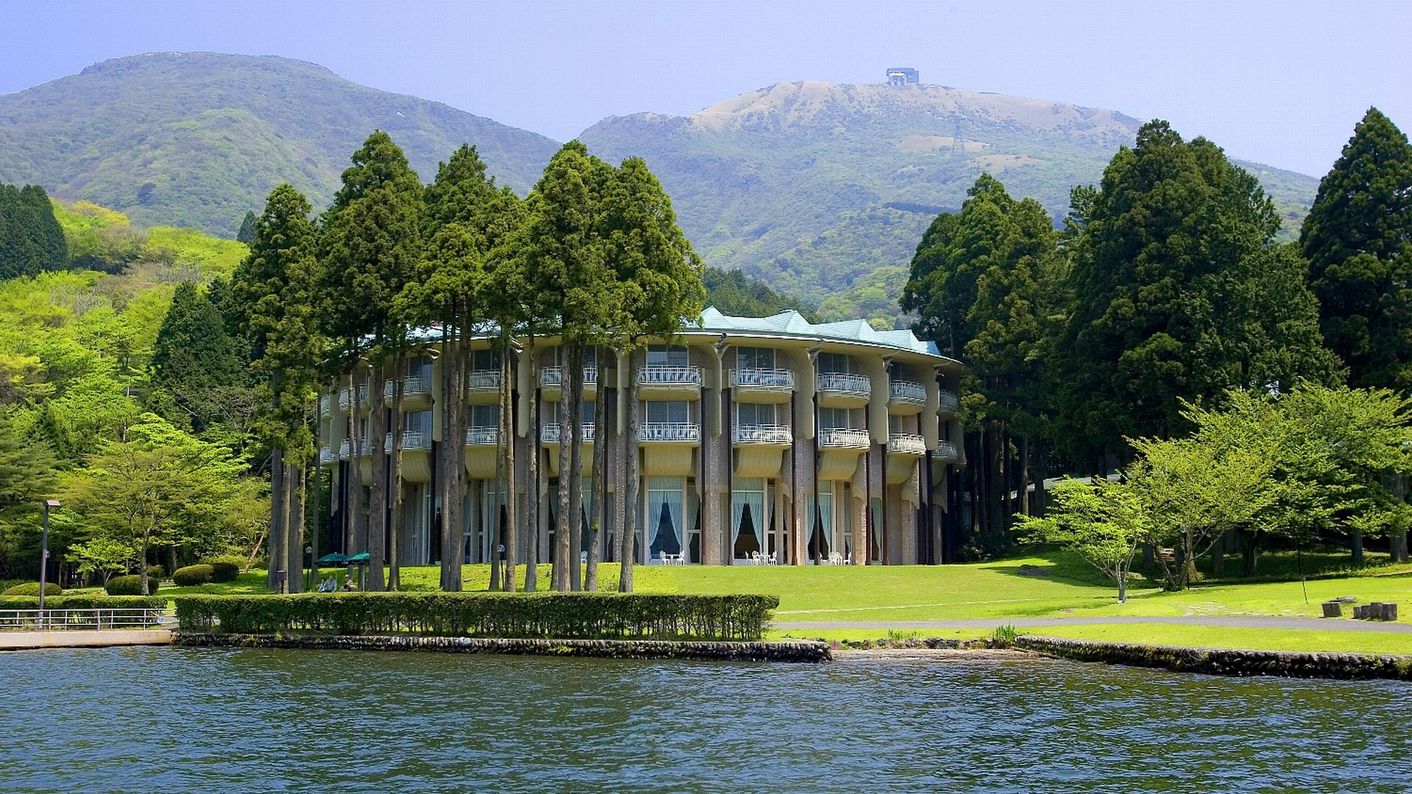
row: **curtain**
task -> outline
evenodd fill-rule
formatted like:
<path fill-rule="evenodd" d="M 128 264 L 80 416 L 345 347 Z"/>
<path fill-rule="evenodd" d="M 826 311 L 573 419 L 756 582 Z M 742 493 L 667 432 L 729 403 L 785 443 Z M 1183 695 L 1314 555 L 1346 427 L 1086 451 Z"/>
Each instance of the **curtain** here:
<path fill-rule="evenodd" d="M 648 494 L 647 517 L 648 529 L 652 538 L 649 548 L 650 558 L 657 558 L 662 553 L 674 555 L 681 552 L 680 528 L 681 524 L 681 491 L 652 490 Z"/>

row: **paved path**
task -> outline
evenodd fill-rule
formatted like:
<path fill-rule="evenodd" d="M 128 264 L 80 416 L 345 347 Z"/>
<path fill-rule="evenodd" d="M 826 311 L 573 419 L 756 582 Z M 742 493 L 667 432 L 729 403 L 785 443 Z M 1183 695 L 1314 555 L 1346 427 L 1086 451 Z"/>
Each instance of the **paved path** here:
<path fill-rule="evenodd" d="M 69 630 L 16 632 L 12 631 L 0 632 L 0 651 L 51 648 L 130 646 L 132 645 L 170 645 L 172 633 L 166 629 L 116 629 L 112 630 Z"/>
<path fill-rule="evenodd" d="M 1359 632 L 1412 633 L 1412 623 L 1404 622 L 1357 621 L 1349 619 L 1324 619 L 1307 617 L 1251 616 L 1092 616 L 1094 617 L 1002 618 L 906 621 L 826 621 L 814 622 L 776 621 L 771 624 L 772 628 L 786 630 L 873 629 L 985 629 L 1007 624 L 1020 628 L 1041 628 L 1055 626 L 1121 624 L 1169 624 L 1234 628 L 1289 629 L 1329 630 Z"/>

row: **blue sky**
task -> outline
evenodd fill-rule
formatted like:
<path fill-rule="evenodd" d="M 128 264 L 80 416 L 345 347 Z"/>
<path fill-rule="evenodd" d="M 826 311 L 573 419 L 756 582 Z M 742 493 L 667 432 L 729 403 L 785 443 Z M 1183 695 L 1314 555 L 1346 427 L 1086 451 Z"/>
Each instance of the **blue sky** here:
<path fill-rule="evenodd" d="M 1186 136 L 1206 135 L 1235 156 L 1320 176 L 1327 170 L 1368 105 L 1376 105 L 1412 132 L 1412 2 L 1082 2 L 1026 3 L 983 2 L 635 2 L 374 2 L 370 0 L 129 1 L 5 0 L 0 4 L 0 94 L 71 74 L 105 58 L 162 50 L 276 54 L 317 62 L 356 82 L 445 102 L 462 109 L 565 140 L 604 116 L 644 111 L 685 114 L 734 95 L 781 81 L 879 82 L 885 66 L 910 65 L 920 69 L 924 82 L 1112 108 L 1142 119 L 1164 117 Z"/>

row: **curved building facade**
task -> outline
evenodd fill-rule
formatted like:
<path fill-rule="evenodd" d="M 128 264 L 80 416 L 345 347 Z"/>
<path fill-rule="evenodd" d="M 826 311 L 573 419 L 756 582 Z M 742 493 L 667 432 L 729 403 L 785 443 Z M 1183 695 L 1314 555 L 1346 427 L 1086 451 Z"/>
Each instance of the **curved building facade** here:
<path fill-rule="evenodd" d="M 732 317 L 708 307 L 698 324 L 684 327 L 679 337 L 626 356 L 584 361 L 584 502 L 592 510 L 587 480 L 599 445 L 607 444 L 604 560 L 615 560 L 626 510 L 637 511 L 637 562 L 696 564 L 908 564 L 949 562 L 957 515 L 953 471 L 964 464 L 956 394 L 964 367 L 906 331 L 878 332 L 862 321 L 813 325 L 794 311 L 763 318 Z M 434 461 L 439 444 L 465 443 L 468 479 L 461 548 L 448 551 L 468 562 L 487 562 L 498 553 L 497 518 L 507 496 L 497 485 L 501 361 L 491 339 L 470 341 L 472 368 L 463 398 L 471 419 L 465 439 L 443 438 L 436 342 L 409 356 L 404 378 L 403 491 L 390 509 L 403 510 L 398 548 L 403 565 L 439 561 L 440 491 Z M 559 459 L 558 405 L 563 377 L 558 340 L 540 338 L 530 353 L 526 339 L 512 363 L 517 516 L 531 487 L 542 495 L 537 559 L 547 561 L 553 546 Z M 357 401 L 346 383 L 320 399 L 321 465 L 333 469 L 333 522 L 355 552 L 366 543 L 347 532 L 345 489 L 368 486 L 371 470 L 366 441 L 355 452 L 350 441 L 353 421 L 366 439 L 369 410 L 388 410 L 394 384 L 361 383 Z M 628 377 L 632 372 L 638 381 L 641 470 L 638 504 L 625 505 Z M 593 401 L 604 400 L 603 433 L 594 438 Z M 530 454 L 540 454 L 538 483 L 527 481 Z M 540 400 L 540 427 L 529 427 L 531 400 Z M 520 525 L 522 550 L 533 534 Z M 364 415 L 352 417 L 355 401 Z"/>

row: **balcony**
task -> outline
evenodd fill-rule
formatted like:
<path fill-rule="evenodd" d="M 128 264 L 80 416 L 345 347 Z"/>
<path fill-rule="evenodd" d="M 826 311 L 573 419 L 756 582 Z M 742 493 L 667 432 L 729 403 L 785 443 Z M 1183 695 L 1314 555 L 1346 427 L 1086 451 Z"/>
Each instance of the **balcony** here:
<path fill-rule="evenodd" d="M 888 446 L 888 454 L 895 455 L 919 456 L 927 454 L 925 439 L 920 434 L 894 432 L 889 435 Z"/>
<path fill-rule="evenodd" d="M 499 448 L 499 428 L 495 426 L 472 426 L 466 430 L 465 444 L 466 448 L 465 465 L 469 478 L 477 480 L 487 480 L 495 477 L 498 469 L 504 461 Z"/>
<path fill-rule="evenodd" d="M 340 458 L 339 454 L 336 454 L 331 446 L 325 445 L 320 448 L 319 453 L 319 466 L 330 466 L 336 464 Z"/>
<path fill-rule="evenodd" d="M 431 401 L 431 378 L 424 376 L 409 376 L 402 379 L 403 389 L 402 404 L 403 410 L 424 410 L 430 407 Z M 387 380 L 384 385 L 383 395 L 385 403 L 390 406 L 395 396 L 394 392 L 396 380 Z"/>
<path fill-rule="evenodd" d="M 402 433 L 401 442 L 402 450 L 407 451 L 428 450 L 431 446 L 431 440 L 430 435 L 421 431 L 413 431 L 409 430 Z M 385 436 L 384 451 L 390 454 L 393 450 L 393 434 L 388 432 Z"/>
<path fill-rule="evenodd" d="M 862 450 L 868 449 L 871 444 L 870 438 L 867 430 L 851 428 L 824 428 L 819 432 L 818 444 L 821 449 Z"/>
<path fill-rule="evenodd" d="M 347 461 L 351 459 L 353 446 L 351 439 L 345 439 L 339 443 L 338 456 L 340 460 Z M 364 438 L 359 445 L 359 457 L 368 457 L 370 453 L 369 443 Z"/>
<path fill-rule="evenodd" d="M 767 403 L 782 403 L 790 400 L 795 384 L 794 372 L 786 369 L 732 369 L 729 374 L 729 384 L 733 391 L 732 398 L 738 402 Z"/>
<path fill-rule="evenodd" d="M 561 425 L 556 422 L 542 424 L 540 430 L 540 440 L 542 445 L 549 446 L 556 446 L 560 443 L 561 433 Z M 585 445 L 593 445 L 595 438 L 595 425 L 590 422 L 580 424 L 581 436 Z"/>
<path fill-rule="evenodd" d="M 959 451 L 955 443 L 950 441 L 942 440 L 932 454 L 933 459 L 945 463 L 957 463 L 960 459 Z"/>
<path fill-rule="evenodd" d="M 488 446 L 493 447 L 498 446 L 499 428 L 492 426 L 477 426 L 468 428 L 466 434 L 465 445 L 469 447 L 483 447 Z"/>
<path fill-rule="evenodd" d="M 750 445 L 788 447 L 794 442 L 791 427 L 781 425 L 737 425 L 732 432 L 732 442 L 736 445 Z"/>
<path fill-rule="evenodd" d="M 639 395 L 642 399 L 661 400 L 694 400 L 698 398 L 702 382 L 702 373 L 700 368 L 695 366 L 646 366 L 638 369 L 636 375 Z"/>
<path fill-rule="evenodd" d="M 350 409 L 352 400 L 352 390 L 348 387 L 344 387 L 339 390 L 338 404 L 340 412 L 346 412 Z M 357 388 L 357 399 L 363 412 L 368 411 L 368 391 L 366 385 L 359 385 Z"/>
<path fill-rule="evenodd" d="M 319 399 L 319 417 L 330 417 L 333 400 L 333 394 L 322 394 Z"/>
<path fill-rule="evenodd" d="M 889 394 L 888 407 L 891 412 L 904 415 L 920 413 L 925 406 L 927 395 L 925 386 L 920 383 L 903 380 L 892 380 L 889 384 Z"/>
<path fill-rule="evenodd" d="M 640 426 L 639 437 L 640 443 L 665 444 L 677 444 L 694 445 L 699 443 L 700 437 L 700 426 L 694 422 L 648 422 Z"/>
<path fill-rule="evenodd" d="M 539 385 L 544 399 L 551 400 L 559 400 L 563 377 L 563 368 L 558 366 L 540 368 L 539 375 Z M 585 397 L 594 396 L 597 392 L 599 373 L 597 366 L 584 366 L 583 371 L 583 393 Z"/>
<path fill-rule="evenodd" d="M 501 385 L 501 372 L 497 369 L 471 370 L 467 376 L 466 399 L 469 404 L 493 404 L 498 402 Z"/>
<path fill-rule="evenodd" d="M 946 390 L 941 390 L 939 394 L 939 408 L 938 413 L 947 416 L 956 414 L 959 409 L 959 400 L 957 395 L 953 392 Z"/>
<path fill-rule="evenodd" d="M 820 406 L 835 408 L 856 408 L 866 406 L 871 396 L 871 381 L 866 375 L 851 373 L 824 372 L 817 376 L 817 388 Z"/>

